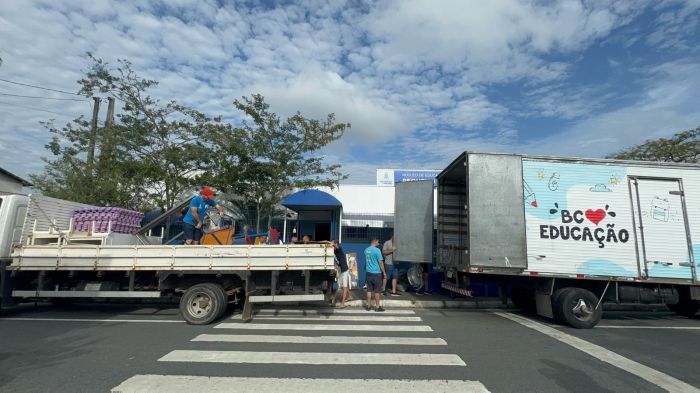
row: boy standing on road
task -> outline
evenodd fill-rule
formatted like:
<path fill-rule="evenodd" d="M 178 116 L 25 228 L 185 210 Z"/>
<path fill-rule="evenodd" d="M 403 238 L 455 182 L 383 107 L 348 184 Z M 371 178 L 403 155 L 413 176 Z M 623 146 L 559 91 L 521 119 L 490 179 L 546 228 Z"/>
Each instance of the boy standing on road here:
<path fill-rule="evenodd" d="M 394 236 L 392 235 L 389 240 L 388 240 L 383 244 L 382 253 L 384 257 L 384 264 L 386 272 L 386 275 L 383 281 L 383 290 L 386 295 L 386 286 L 389 280 L 391 280 L 391 296 L 399 296 L 397 292 L 398 268 L 394 265 L 393 260 L 393 255 L 397 250 L 394 246 Z"/>
<path fill-rule="evenodd" d="M 183 231 L 186 245 L 197 244 L 198 245 L 203 233 L 202 228 L 204 218 L 209 207 L 216 207 L 221 215 L 223 212 L 223 207 L 217 203 L 214 199 L 215 194 L 210 187 L 203 187 L 199 195 L 194 197 L 187 212 L 183 218 Z"/>
<path fill-rule="evenodd" d="M 375 302 L 375 306 L 374 310 L 377 312 L 383 312 L 384 310 L 381 306 L 382 281 L 387 277 L 384 268 L 383 257 L 382 253 L 378 247 L 379 245 L 379 240 L 375 237 L 371 242 L 370 246 L 364 250 L 366 265 L 367 300 L 366 310 L 369 311 L 372 309 L 371 304 L 372 294 L 374 294 Z"/>

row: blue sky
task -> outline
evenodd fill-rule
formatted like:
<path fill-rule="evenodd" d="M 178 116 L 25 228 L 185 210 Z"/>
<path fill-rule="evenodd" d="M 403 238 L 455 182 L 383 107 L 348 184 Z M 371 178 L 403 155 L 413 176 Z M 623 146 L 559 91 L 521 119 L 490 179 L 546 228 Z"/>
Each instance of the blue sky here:
<path fill-rule="evenodd" d="M 236 97 L 261 92 L 279 114 L 286 115 L 298 110 L 309 116 L 321 117 L 330 112 L 353 126 L 341 140 L 323 151 L 329 161 L 343 163 L 352 183 L 374 183 L 376 168 L 440 169 L 465 150 L 572 156 L 600 157 L 629 145 L 700 126 L 700 1 L 485 1 L 308 1 L 302 2 L 154 1 L 124 2 L 54 1 L 0 2 L 0 78 L 63 90 L 77 91 L 77 81 L 88 63 L 84 52 L 90 51 L 114 64 L 117 58 L 128 58 L 142 75 L 161 82 L 154 95 L 163 99 L 174 99 L 212 115 L 220 114 L 231 121 L 240 121 L 231 104 Z M 37 122 L 53 118 L 61 125 L 80 114 L 90 116 L 89 103 L 0 96 L 0 166 L 22 176 L 41 171 L 48 134 Z M 67 95 L 0 82 L 0 93 L 63 98 Z"/>

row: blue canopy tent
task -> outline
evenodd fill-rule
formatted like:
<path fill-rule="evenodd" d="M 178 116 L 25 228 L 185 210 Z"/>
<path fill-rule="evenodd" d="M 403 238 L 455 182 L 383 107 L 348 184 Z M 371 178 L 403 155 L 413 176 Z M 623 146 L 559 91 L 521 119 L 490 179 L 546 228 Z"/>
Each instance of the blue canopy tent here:
<path fill-rule="evenodd" d="M 304 235 L 309 235 L 316 241 L 336 239 L 340 241 L 341 231 L 342 203 L 333 196 L 325 192 L 312 189 L 306 189 L 294 193 L 286 197 L 281 203 L 281 205 L 297 213 L 298 217 L 296 229 L 299 239 Z M 286 222 L 285 225 L 284 242 L 289 241 L 286 232 Z"/>

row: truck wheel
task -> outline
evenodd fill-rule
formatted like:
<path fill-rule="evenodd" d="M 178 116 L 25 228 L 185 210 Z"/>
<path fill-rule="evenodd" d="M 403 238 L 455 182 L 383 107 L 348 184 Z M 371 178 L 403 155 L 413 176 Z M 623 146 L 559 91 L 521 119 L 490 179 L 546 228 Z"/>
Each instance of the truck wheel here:
<path fill-rule="evenodd" d="M 225 296 L 221 287 L 215 284 L 204 283 L 195 285 L 186 290 L 181 299 L 179 307 L 182 315 L 187 323 L 195 325 L 205 325 L 212 322 L 221 316 L 223 305 L 222 298 Z"/>
<path fill-rule="evenodd" d="M 567 323 L 563 316 L 561 312 L 560 300 L 562 295 L 568 290 L 573 288 L 560 288 L 555 291 L 551 297 L 552 309 L 553 314 L 553 318 L 556 322 L 563 323 Z"/>
<path fill-rule="evenodd" d="M 229 303 L 228 302 L 228 297 L 223 287 L 217 284 L 209 283 L 204 284 L 209 286 L 219 295 L 219 299 L 221 303 L 219 314 L 217 317 L 217 319 L 224 315 L 228 308 Z"/>
<path fill-rule="evenodd" d="M 672 311 L 678 315 L 686 317 L 691 318 L 700 311 L 700 301 L 691 299 L 689 291 L 681 290 L 679 293 L 679 302 L 675 304 L 667 304 L 667 307 Z"/>
<path fill-rule="evenodd" d="M 513 287 L 511 290 L 511 300 L 516 307 L 527 313 L 536 313 L 536 305 L 534 289 L 523 287 Z"/>
<path fill-rule="evenodd" d="M 602 317 L 602 307 L 595 309 L 599 299 L 590 291 L 580 288 L 572 288 L 564 288 L 558 299 L 557 304 L 554 306 L 564 322 L 575 328 L 582 329 L 589 329 L 595 327 Z"/>

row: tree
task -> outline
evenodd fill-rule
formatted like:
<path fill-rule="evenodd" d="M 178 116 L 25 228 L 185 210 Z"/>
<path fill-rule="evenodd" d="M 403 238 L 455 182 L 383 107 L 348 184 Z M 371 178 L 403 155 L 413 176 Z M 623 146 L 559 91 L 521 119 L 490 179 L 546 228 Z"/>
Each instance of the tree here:
<path fill-rule="evenodd" d="M 700 126 L 698 128 L 677 133 L 671 138 L 661 138 L 654 140 L 648 140 L 643 143 L 620 151 L 607 157 L 610 158 L 632 160 L 676 162 L 696 163 L 700 161 Z"/>
<path fill-rule="evenodd" d="M 91 204 L 127 206 L 134 208 L 144 207 L 144 200 L 135 186 L 134 178 L 136 163 L 124 158 L 114 159 L 118 154 L 115 147 L 109 155 L 101 153 L 97 175 L 88 166 L 85 159 L 85 154 L 91 131 L 90 124 L 81 116 L 61 128 L 54 127 L 53 121 L 41 122 L 53 135 L 52 139 L 46 146 L 54 159 L 44 158 L 46 164 L 43 174 L 29 175 L 36 188 L 48 196 Z"/>
<path fill-rule="evenodd" d="M 255 94 L 249 98 L 245 97 L 234 101 L 234 107 L 253 121 L 244 120 L 240 128 L 228 128 L 219 139 L 221 155 L 217 162 L 212 163 L 216 170 L 216 177 L 211 179 L 212 184 L 224 191 L 235 194 L 242 207 L 254 206 L 256 210 L 256 229 L 260 230 L 261 217 L 266 214 L 268 218 L 268 227 L 275 208 L 286 194 L 297 188 L 307 188 L 323 186 L 334 187 L 342 180 L 348 178 L 340 170 L 340 164 L 326 164 L 319 150 L 341 137 L 350 124 L 346 123 L 336 123 L 334 114 L 328 114 L 324 120 L 308 119 L 298 112 L 284 121 L 276 114 L 270 111 L 270 107 L 265 101 L 263 95 Z"/>
<path fill-rule="evenodd" d="M 49 130 L 56 135 L 47 147 L 55 158 L 46 160 L 45 174 L 31 177 L 39 189 L 46 194 L 84 202 L 107 205 L 112 204 L 142 208 L 146 205 L 167 209 L 173 206 L 185 191 L 189 190 L 197 183 L 208 148 L 203 139 L 203 135 L 223 126 L 218 118 L 211 118 L 195 110 L 171 101 L 164 104 L 149 95 L 149 91 L 157 86 L 158 82 L 138 76 L 127 60 L 118 60 L 118 67 L 112 70 L 105 61 L 88 54 L 92 63 L 84 78 L 80 80 L 80 93 L 88 98 L 100 93 L 110 95 L 123 105 L 113 126 L 100 128 L 96 136 L 99 153 L 93 166 L 85 159 L 89 139 L 93 137 L 88 122 L 80 118 L 60 129 L 49 125 Z"/>

